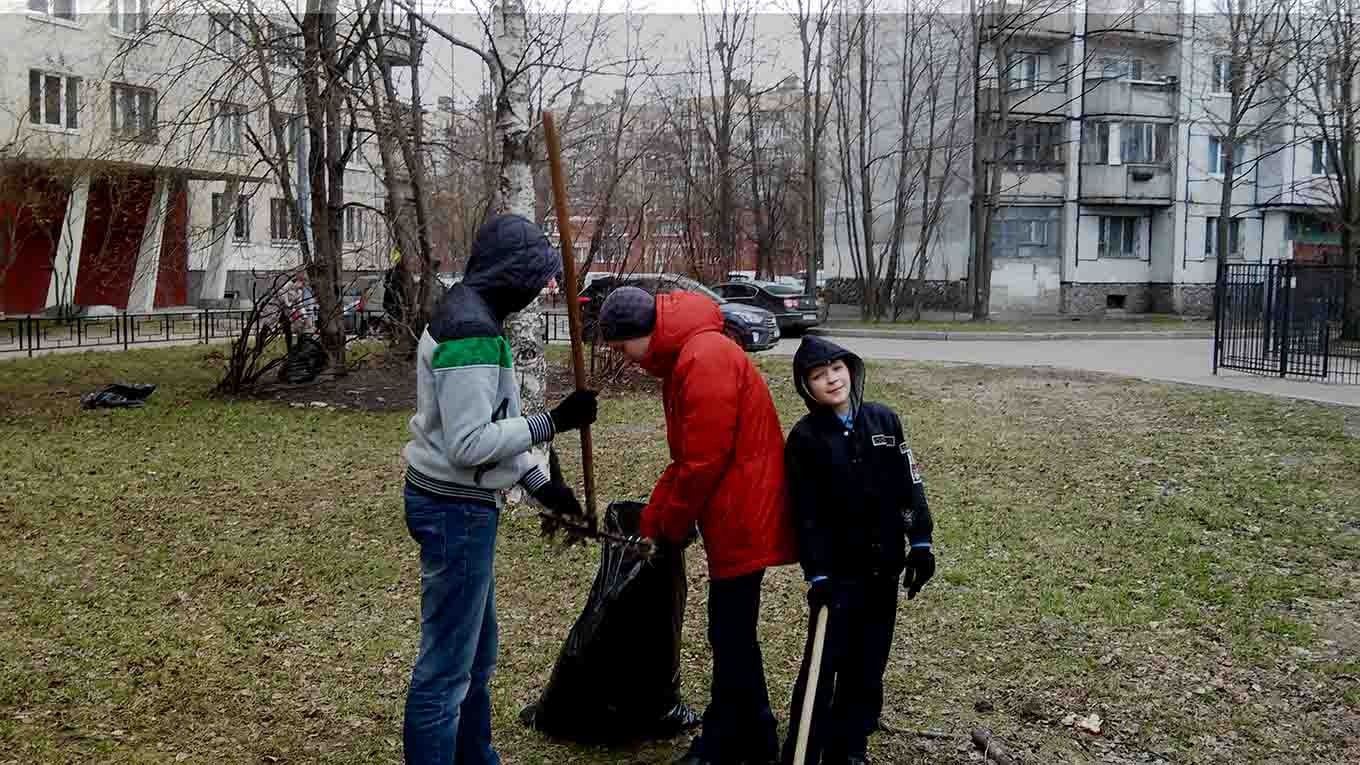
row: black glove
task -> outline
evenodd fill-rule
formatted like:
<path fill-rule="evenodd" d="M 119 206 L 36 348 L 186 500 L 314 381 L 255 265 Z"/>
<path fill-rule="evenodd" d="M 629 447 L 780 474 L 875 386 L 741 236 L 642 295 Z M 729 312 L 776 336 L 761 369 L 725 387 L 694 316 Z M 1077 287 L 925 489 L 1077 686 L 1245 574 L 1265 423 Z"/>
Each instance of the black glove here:
<path fill-rule="evenodd" d="M 831 578 L 824 577 L 811 582 L 807 596 L 810 607 L 814 615 L 820 607 L 831 605 L 834 594 Z"/>
<path fill-rule="evenodd" d="M 590 425 L 596 421 L 598 409 L 597 392 L 588 390 L 578 390 L 573 392 L 564 399 L 549 413 L 552 420 L 555 432 L 560 433 Z"/>
<path fill-rule="evenodd" d="M 908 600 L 913 599 L 933 576 L 936 568 L 935 559 L 931 548 L 925 547 L 913 547 L 908 554 L 903 582 L 903 587 L 908 590 Z"/>
<path fill-rule="evenodd" d="M 533 494 L 533 498 L 548 510 L 562 516 L 580 518 L 583 523 L 585 519 L 585 513 L 571 488 L 559 480 L 553 480 L 546 484 Z"/>

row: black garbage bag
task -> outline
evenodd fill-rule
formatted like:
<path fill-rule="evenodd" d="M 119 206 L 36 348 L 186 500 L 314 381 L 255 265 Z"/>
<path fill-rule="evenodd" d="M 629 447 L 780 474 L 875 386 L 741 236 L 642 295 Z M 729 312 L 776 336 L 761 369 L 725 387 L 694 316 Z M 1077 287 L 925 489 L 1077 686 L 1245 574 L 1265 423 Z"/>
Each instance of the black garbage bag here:
<path fill-rule="evenodd" d="M 294 384 L 308 383 L 315 380 L 328 363 L 328 355 L 319 341 L 310 335 L 304 335 L 293 346 L 280 370 L 280 380 L 285 383 Z"/>
<path fill-rule="evenodd" d="M 520 714 L 522 723 L 549 735 L 595 745 L 647 739 L 668 738 L 698 726 L 701 718 L 680 699 L 680 644 L 687 590 L 683 548 L 664 545 L 649 560 L 634 546 L 603 539 L 599 568 L 584 608 L 568 634 L 550 678 L 537 703 L 527 706 Z M 605 528 L 621 535 L 637 536 L 643 504 L 635 502 L 611 502 L 602 520 Z"/>
<path fill-rule="evenodd" d="M 84 394 L 81 398 L 81 407 L 87 409 L 102 408 L 134 408 L 144 406 L 145 401 L 155 390 L 157 386 L 150 384 L 125 384 L 118 383 L 107 386 L 99 391 Z"/>

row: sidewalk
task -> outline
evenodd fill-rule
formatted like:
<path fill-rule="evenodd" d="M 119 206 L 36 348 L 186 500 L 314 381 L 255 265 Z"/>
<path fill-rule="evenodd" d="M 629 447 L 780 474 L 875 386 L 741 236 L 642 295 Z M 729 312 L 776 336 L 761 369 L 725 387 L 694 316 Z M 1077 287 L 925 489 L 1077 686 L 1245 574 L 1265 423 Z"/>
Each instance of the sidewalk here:
<path fill-rule="evenodd" d="M 988 323 L 973 323 L 964 312 L 924 311 L 921 322 L 861 322 L 859 306 L 839 305 L 829 306 L 827 323 L 810 331 L 818 335 L 913 340 L 960 341 L 1002 340 L 1035 341 L 1041 340 L 1174 339 L 1212 339 L 1213 323 L 1205 319 L 1173 317 L 1161 314 L 1129 314 L 1111 313 L 1080 316 L 1061 314 L 1044 315 L 996 313 Z"/>
<path fill-rule="evenodd" d="M 1213 330 L 1152 330 L 1124 329 L 1097 331 L 1035 331 L 1023 330 L 1001 331 L 961 331 L 893 329 L 866 329 L 831 326 L 823 326 L 808 331 L 823 336 L 940 341 L 1023 341 L 1086 340 L 1170 340 L 1213 339 Z"/>
<path fill-rule="evenodd" d="M 1247 392 L 1347 406 L 1360 407 L 1360 385 L 1347 385 L 1265 377 L 1223 370 L 1216 376 L 1212 374 L 1212 340 L 1163 340 L 1131 339 L 1121 335 L 1107 339 L 1042 342 L 1015 342 L 1011 340 L 986 340 L 967 343 L 858 337 L 835 335 L 831 339 L 867 359 L 947 362 L 998 366 L 1045 367 L 1114 374 L 1150 381 L 1184 384 L 1210 388 Z M 791 355 L 797 348 L 797 340 L 784 340 L 772 353 Z"/>

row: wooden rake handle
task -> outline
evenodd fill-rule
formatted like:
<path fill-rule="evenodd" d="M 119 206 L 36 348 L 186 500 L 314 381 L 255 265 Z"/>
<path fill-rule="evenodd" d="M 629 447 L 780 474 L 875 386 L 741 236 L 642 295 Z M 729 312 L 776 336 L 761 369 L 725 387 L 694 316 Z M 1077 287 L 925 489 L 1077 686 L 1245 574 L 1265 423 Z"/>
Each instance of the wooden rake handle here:
<path fill-rule="evenodd" d="M 554 114 L 545 111 L 543 116 L 544 136 L 547 149 L 564 272 L 563 292 L 566 296 L 574 378 L 576 390 L 585 390 L 587 385 L 583 341 L 583 332 L 578 285 L 564 171 L 562 163 L 560 139 L 555 124 Z M 597 502 L 594 475 L 592 429 L 587 425 L 580 429 L 583 473 L 586 497 L 586 510 L 591 530 L 598 528 Z"/>

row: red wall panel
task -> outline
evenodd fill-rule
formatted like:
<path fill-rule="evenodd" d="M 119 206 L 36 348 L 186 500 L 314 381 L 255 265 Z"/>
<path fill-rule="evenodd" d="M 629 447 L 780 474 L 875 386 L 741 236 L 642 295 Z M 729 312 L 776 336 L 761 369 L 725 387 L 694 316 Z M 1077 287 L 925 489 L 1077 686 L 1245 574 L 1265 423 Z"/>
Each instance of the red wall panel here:
<path fill-rule="evenodd" d="M 152 173 L 142 173 L 93 178 L 90 184 L 82 246 L 80 269 L 76 285 L 75 302 L 81 306 L 108 304 L 119 308 L 126 308 L 147 213 L 154 195 L 155 179 Z"/>
<path fill-rule="evenodd" d="M 158 308 L 187 305 L 188 263 L 188 201 L 187 184 L 182 181 L 177 181 L 171 186 L 163 232 L 154 305 Z"/>
<path fill-rule="evenodd" d="M 53 271 L 53 261 L 59 241 L 69 193 L 64 180 L 39 171 L 19 168 L 4 168 L 6 176 L 0 186 L 0 265 L 4 272 L 0 279 L 0 311 L 7 313 L 37 313 L 44 309 Z"/>

